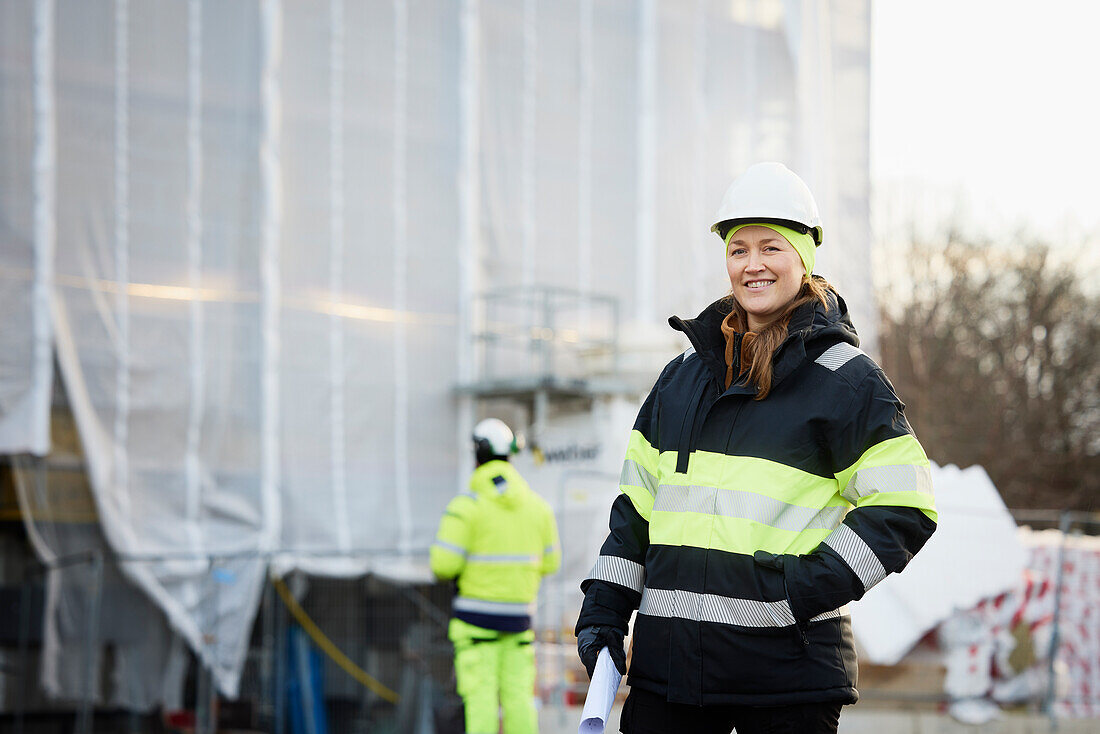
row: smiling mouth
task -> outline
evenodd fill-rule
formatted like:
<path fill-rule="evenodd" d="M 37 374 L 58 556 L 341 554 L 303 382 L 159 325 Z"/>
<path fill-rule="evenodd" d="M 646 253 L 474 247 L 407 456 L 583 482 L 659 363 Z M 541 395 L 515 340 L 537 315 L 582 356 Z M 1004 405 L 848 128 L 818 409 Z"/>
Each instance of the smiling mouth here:
<path fill-rule="evenodd" d="M 765 288 L 773 284 L 776 281 L 770 280 L 758 280 L 754 281 L 750 281 L 745 284 L 745 287 L 749 289 L 756 290 Z"/>

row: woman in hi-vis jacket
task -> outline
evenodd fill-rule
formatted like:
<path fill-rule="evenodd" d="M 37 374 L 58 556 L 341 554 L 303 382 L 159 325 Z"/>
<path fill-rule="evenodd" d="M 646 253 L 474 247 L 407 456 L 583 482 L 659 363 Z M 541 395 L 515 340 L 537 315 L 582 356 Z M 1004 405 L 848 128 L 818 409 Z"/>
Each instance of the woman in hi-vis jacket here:
<path fill-rule="evenodd" d="M 611 507 L 610 532 L 582 589 L 586 594 L 576 629 L 580 657 L 591 674 L 599 651 L 606 646 L 621 672 L 626 672 L 623 638 L 634 610 L 633 651 L 620 730 L 626 734 L 675 733 L 836 732 L 841 705 L 856 702 L 856 658 L 847 606 L 892 572 L 900 572 L 936 529 L 936 515 L 928 459 L 903 415 L 903 406 L 880 367 L 861 350 L 843 298 L 812 270 L 822 231 L 815 201 L 802 179 L 779 163 L 760 163 L 748 169 L 729 187 L 712 229 L 723 239 L 731 291 L 693 319 L 670 318 L 670 326 L 686 334 L 691 346 L 665 367 L 642 407 L 630 435 L 617 498 Z"/>

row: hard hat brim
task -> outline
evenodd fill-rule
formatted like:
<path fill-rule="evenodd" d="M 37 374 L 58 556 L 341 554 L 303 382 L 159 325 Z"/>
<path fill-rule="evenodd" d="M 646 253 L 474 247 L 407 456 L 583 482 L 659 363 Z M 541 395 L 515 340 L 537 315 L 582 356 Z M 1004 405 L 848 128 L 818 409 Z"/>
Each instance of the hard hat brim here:
<path fill-rule="evenodd" d="M 715 223 L 710 230 L 723 239 L 730 228 L 742 224 L 750 224 L 754 223 L 765 224 L 773 224 L 786 227 L 800 233 L 811 235 L 816 246 L 821 246 L 822 232 L 822 227 L 810 227 L 800 222 L 785 219 L 762 217 L 746 217 L 742 218 L 728 219 Z"/>

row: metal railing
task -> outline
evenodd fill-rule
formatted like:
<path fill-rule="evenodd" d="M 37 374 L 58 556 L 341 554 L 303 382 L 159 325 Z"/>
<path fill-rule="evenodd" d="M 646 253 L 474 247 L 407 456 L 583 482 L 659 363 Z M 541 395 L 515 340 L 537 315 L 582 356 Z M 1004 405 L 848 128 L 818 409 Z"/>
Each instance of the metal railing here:
<path fill-rule="evenodd" d="M 556 287 L 537 286 L 529 288 L 509 288 L 492 291 L 479 296 L 477 306 L 484 314 L 484 328 L 474 335 L 484 354 L 481 361 L 485 370 L 480 379 L 490 381 L 500 378 L 521 376 L 548 379 L 584 377 L 590 370 L 573 363 L 579 355 L 600 353 L 610 361 L 604 367 L 613 371 L 619 325 L 619 306 L 617 298 Z"/>

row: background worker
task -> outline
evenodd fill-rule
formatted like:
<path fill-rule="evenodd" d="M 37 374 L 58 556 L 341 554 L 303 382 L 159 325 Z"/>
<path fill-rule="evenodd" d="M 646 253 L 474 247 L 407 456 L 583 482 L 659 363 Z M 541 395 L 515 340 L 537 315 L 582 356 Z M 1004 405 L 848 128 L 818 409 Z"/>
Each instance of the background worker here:
<path fill-rule="evenodd" d="M 465 704 L 465 722 L 467 734 L 496 734 L 499 730 L 498 708 L 503 710 L 504 734 L 531 734 L 539 731 L 534 701 L 535 663 L 530 614 L 543 576 L 556 572 L 561 562 L 560 543 L 554 515 L 546 502 L 539 497 L 507 460 L 519 450 L 512 431 L 499 419 L 487 419 L 477 424 L 472 435 L 477 466 L 470 479 L 468 488 L 451 500 L 444 513 L 429 557 L 434 575 L 441 580 L 457 579 L 458 593 L 454 601 L 449 636 L 454 645 L 457 689 Z"/>
<path fill-rule="evenodd" d="M 903 415 L 903 405 L 877 363 L 861 351 L 843 299 L 812 270 L 822 234 L 816 203 L 802 179 L 778 162 L 752 166 L 729 187 L 712 229 L 723 239 L 731 291 L 693 319 L 670 318 L 670 325 L 687 336 L 692 347 L 668 363 L 642 408 L 631 433 L 607 539 L 583 587 L 585 598 L 577 626 L 579 655 L 590 672 L 602 646 L 624 673 L 623 636 L 634 609 L 633 652 L 620 730 L 627 734 L 690 732 L 695 734 L 836 733 L 841 705 L 856 702 L 856 657 L 847 605 L 892 572 L 900 572 L 937 528 L 928 458 Z"/>

